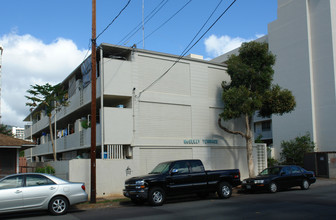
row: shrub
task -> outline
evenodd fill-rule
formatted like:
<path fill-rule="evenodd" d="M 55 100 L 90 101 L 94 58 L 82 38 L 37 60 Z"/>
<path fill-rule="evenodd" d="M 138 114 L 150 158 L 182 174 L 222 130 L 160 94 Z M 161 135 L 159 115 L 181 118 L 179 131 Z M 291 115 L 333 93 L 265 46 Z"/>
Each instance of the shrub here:
<path fill-rule="evenodd" d="M 315 147 L 315 143 L 311 141 L 309 132 L 305 135 L 300 137 L 299 136 L 292 140 L 288 141 L 283 141 L 281 144 L 282 152 L 280 153 L 281 157 L 285 164 L 303 165 L 304 155 L 304 154 L 309 152 L 313 152 Z"/>
<path fill-rule="evenodd" d="M 55 174 L 55 170 L 52 166 L 48 165 L 49 166 L 41 167 L 37 167 L 35 171 L 37 173 L 42 173 L 51 174 Z"/>

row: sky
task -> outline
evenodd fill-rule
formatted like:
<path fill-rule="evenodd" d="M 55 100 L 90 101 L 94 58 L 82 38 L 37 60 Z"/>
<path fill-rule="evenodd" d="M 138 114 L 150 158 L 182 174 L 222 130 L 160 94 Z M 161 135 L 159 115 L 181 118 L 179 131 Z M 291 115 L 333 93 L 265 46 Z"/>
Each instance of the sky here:
<path fill-rule="evenodd" d="M 29 109 L 25 104 L 28 100 L 24 97 L 31 85 L 49 83 L 53 85 L 60 82 L 74 70 L 85 58 L 90 52 L 90 45 L 92 34 L 92 0 L 59 0 L 55 1 L 39 0 L 0 0 L 0 44 L 3 48 L 1 76 L 1 123 L 8 125 L 23 127 L 25 123 L 23 119 L 29 114 Z M 128 46 L 136 44 L 137 48 L 178 55 L 183 52 L 208 19 L 208 22 L 197 36 L 196 40 L 202 35 L 229 6 L 235 0 L 131 0 L 128 5 L 114 22 L 103 32 L 103 31 L 127 4 L 129 0 L 96 0 L 96 19 L 97 45 L 105 43 Z M 267 34 L 267 25 L 277 19 L 277 0 L 237 0 L 217 22 L 188 53 L 198 54 L 209 60 L 240 46 L 242 42 L 250 41 Z M 141 25 L 143 16 L 145 23 L 143 32 Z M 133 34 L 132 30 L 140 30 Z M 171 17 L 178 11 L 177 15 Z"/>

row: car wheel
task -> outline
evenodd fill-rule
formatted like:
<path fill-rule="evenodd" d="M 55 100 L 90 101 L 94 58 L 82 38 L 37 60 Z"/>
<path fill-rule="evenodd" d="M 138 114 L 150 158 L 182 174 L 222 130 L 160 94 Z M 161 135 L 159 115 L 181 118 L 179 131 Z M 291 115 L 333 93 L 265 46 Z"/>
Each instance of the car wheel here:
<path fill-rule="evenodd" d="M 302 181 L 301 188 L 302 190 L 306 190 L 309 189 L 310 184 L 309 183 L 307 179 L 305 179 Z"/>
<path fill-rule="evenodd" d="M 219 198 L 224 199 L 230 198 L 232 194 L 232 187 L 229 183 L 225 182 L 221 182 L 220 184 L 219 182 L 217 193 Z"/>
<path fill-rule="evenodd" d="M 131 200 L 134 204 L 139 205 L 143 205 L 145 202 L 145 200 L 136 198 L 131 198 Z"/>
<path fill-rule="evenodd" d="M 48 208 L 51 213 L 51 214 L 56 215 L 61 215 L 66 214 L 67 211 L 69 207 L 69 203 L 67 199 L 65 197 L 61 196 L 57 196 L 53 198 L 52 198 L 49 204 Z"/>
<path fill-rule="evenodd" d="M 162 206 L 165 201 L 165 197 L 166 197 L 165 193 L 163 189 L 159 187 L 155 187 L 151 189 L 150 188 L 149 195 L 148 199 L 150 204 L 154 206 Z"/>
<path fill-rule="evenodd" d="M 273 193 L 277 192 L 278 188 L 276 183 L 272 182 L 269 184 L 269 190 L 272 194 Z"/>

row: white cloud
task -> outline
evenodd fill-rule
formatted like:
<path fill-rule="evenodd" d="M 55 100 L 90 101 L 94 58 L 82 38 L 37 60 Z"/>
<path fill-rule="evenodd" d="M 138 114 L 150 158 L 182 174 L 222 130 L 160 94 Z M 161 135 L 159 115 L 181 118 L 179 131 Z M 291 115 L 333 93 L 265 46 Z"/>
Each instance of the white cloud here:
<path fill-rule="evenodd" d="M 238 37 L 233 38 L 229 36 L 225 35 L 219 37 L 215 35 L 211 35 L 211 36 L 205 39 L 204 44 L 205 42 L 206 51 L 210 57 L 216 57 L 235 49 L 241 46 L 242 43 L 257 39 L 258 38 L 262 36 L 264 36 L 259 34 L 254 38 L 250 39 L 246 39 Z"/>
<path fill-rule="evenodd" d="M 46 44 L 40 40 L 30 35 L 19 35 L 15 33 L 11 33 L 7 35 L 0 36 L 0 43 L 4 49 L 2 57 L 2 74 L 1 115 L 1 123 L 18 126 L 24 126 L 22 121 L 28 113 L 28 107 L 24 106 L 27 101 L 25 97 L 27 89 L 29 89 L 31 85 L 48 83 L 55 84 L 60 82 L 69 74 L 83 61 L 86 51 L 78 49 L 74 42 L 68 39 L 59 38 L 50 44 Z"/>

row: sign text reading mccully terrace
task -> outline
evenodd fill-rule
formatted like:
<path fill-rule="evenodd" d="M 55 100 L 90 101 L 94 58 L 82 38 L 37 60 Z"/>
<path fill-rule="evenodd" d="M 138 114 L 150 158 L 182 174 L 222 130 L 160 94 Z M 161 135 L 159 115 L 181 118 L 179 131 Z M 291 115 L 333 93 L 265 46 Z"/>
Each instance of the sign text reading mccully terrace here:
<path fill-rule="evenodd" d="M 184 140 L 184 144 L 188 144 L 192 145 L 195 144 L 199 144 L 201 141 L 200 139 L 187 139 L 189 140 Z M 218 144 L 218 140 L 210 139 L 202 139 L 202 142 L 204 144 Z"/>

